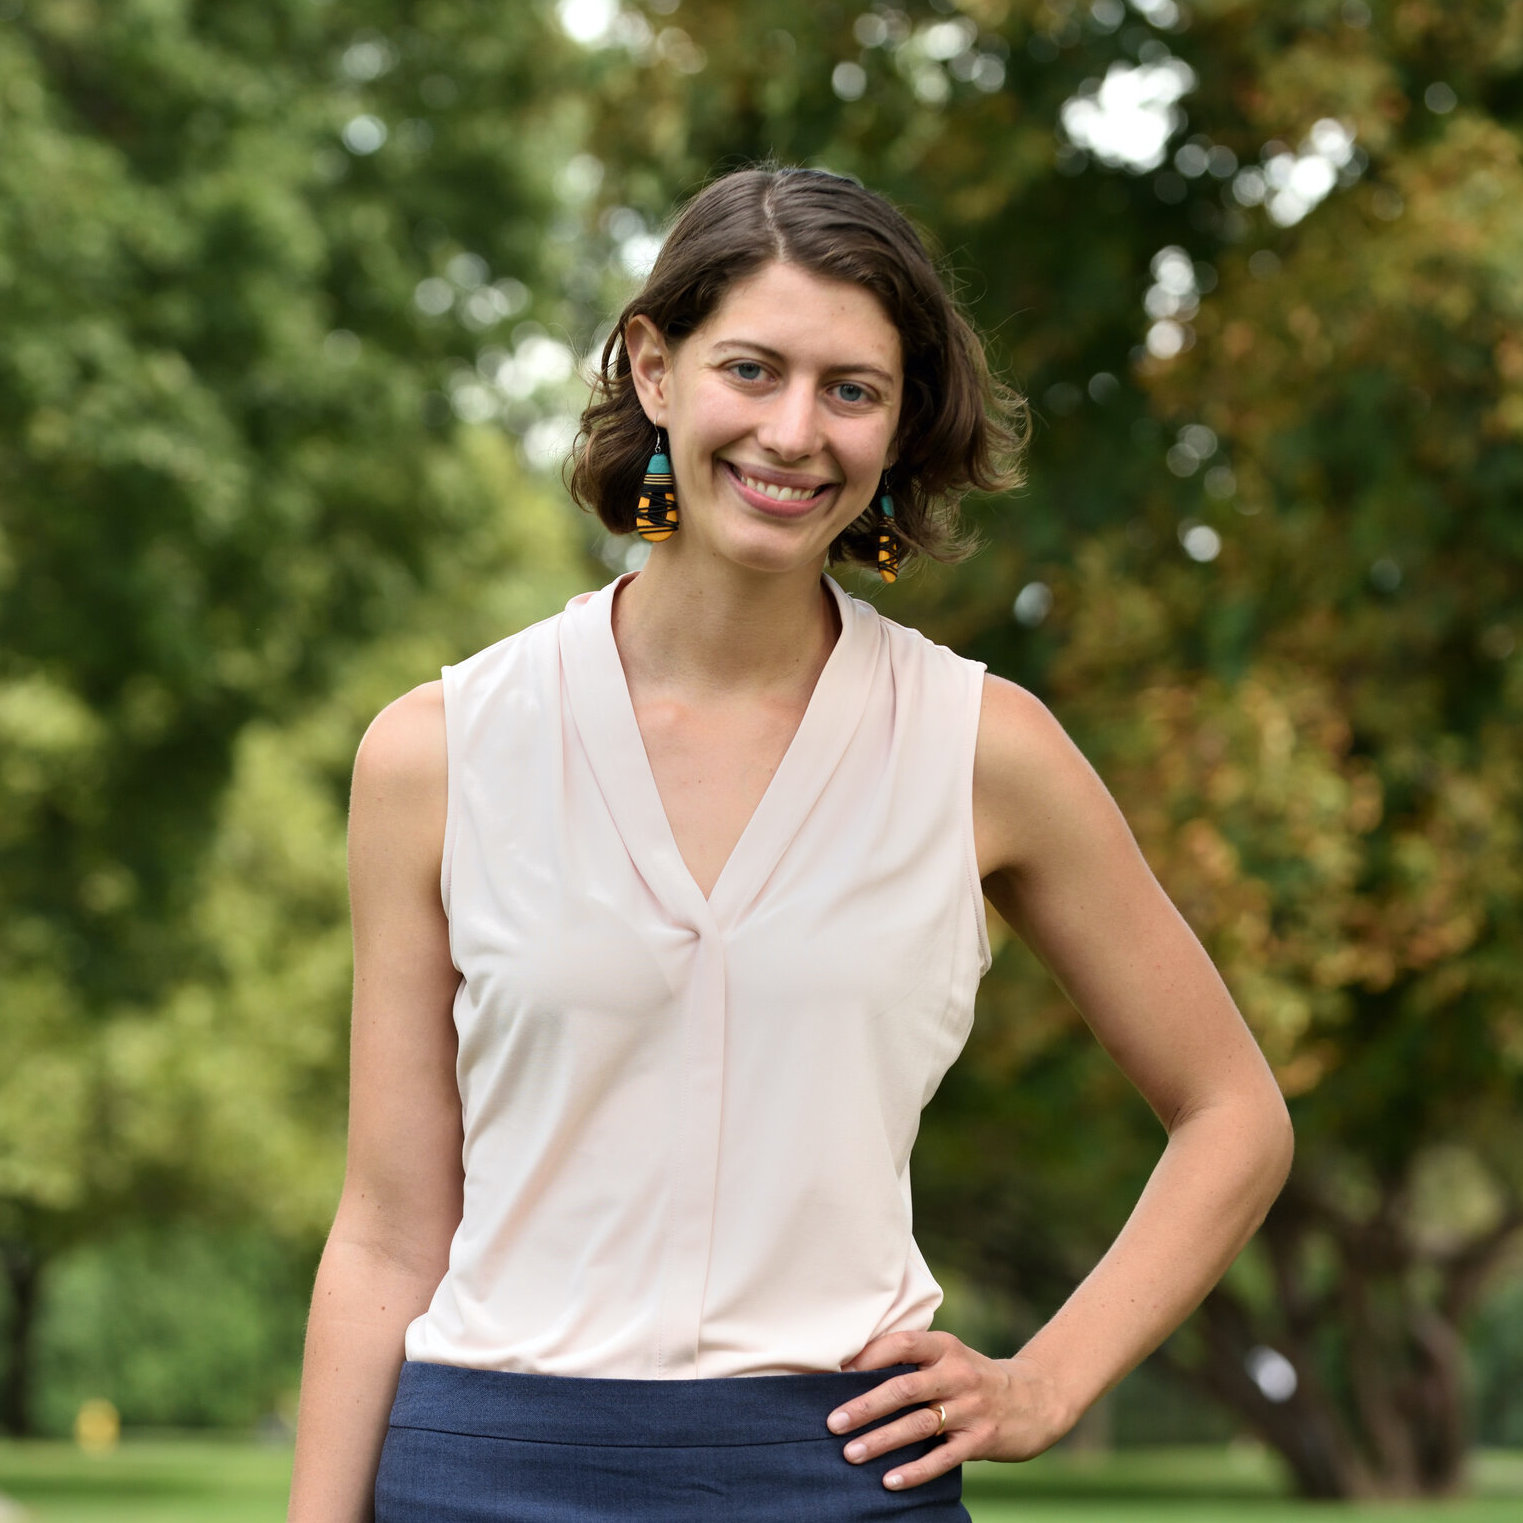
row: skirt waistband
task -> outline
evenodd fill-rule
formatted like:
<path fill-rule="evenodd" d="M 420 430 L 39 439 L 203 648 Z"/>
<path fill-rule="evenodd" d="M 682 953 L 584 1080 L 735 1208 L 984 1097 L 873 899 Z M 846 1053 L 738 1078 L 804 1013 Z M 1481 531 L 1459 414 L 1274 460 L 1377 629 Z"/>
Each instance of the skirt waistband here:
<path fill-rule="evenodd" d="M 915 1366 L 899 1365 L 873 1371 L 671 1380 L 611 1379 L 506 1372 L 409 1361 L 402 1366 L 390 1425 L 484 1437 L 606 1446 L 705 1447 L 834 1439 L 824 1424 L 834 1407 Z"/>

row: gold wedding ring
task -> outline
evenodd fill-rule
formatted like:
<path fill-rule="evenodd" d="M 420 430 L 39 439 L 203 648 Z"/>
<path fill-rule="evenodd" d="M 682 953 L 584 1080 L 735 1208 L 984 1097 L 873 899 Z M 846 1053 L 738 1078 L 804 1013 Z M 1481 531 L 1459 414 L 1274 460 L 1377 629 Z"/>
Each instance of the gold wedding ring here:
<path fill-rule="evenodd" d="M 946 1423 L 946 1411 L 944 1405 L 940 1403 L 932 1404 L 939 1415 L 939 1424 L 932 1437 L 941 1436 L 945 1429 Z"/>

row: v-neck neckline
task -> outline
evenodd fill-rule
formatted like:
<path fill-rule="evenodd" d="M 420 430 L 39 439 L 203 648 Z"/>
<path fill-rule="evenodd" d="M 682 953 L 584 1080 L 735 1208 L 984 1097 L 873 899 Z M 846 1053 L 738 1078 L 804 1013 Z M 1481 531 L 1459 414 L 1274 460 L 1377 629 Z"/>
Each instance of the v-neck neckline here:
<path fill-rule="evenodd" d="M 845 751 L 863 713 L 879 651 L 876 611 L 848 596 L 831 577 L 821 578 L 836 602 L 841 630 L 818 676 L 798 726 L 706 897 L 681 854 L 654 776 L 612 629 L 613 600 L 626 575 L 568 606 L 560 630 L 564 680 L 576 728 L 618 832 L 647 885 L 677 918 L 700 929 L 731 921 L 754 900 L 813 807 Z"/>

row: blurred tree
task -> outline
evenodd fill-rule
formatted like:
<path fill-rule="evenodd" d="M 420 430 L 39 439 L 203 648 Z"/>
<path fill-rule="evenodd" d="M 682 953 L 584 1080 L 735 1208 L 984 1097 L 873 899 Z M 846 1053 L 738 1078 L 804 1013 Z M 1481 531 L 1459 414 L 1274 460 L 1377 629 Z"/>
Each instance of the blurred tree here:
<path fill-rule="evenodd" d="M 1258 1243 L 1164 1357 L 1282 1451 L 1307 1495 L 1444 1492 L 1460 1484 L 1468 1437 L 1461 1332 L 1483 1285 L 1523 1223 L 1523 1032 L 1519 961 L 1523 555 L 1523 282 L 1523 13 L 1504 3 L 1179 4 L 1174 0 L 943 0 L 927 5 L 773 3 L 763 13 L 705 0 L 641 5 L 586 39 L 598 89 L 603 225 L 658 219 L 668 199 L 726 164 L 772 155 L 855 173 L 905 204 L 936 235 L 1009 370 L 1030 388 L 1041 422 L 1025 496 L 980 511 L 990 546 L 979 562 L 903 582 L 884 605 L 1047 696 L 1121 798 L 1156 869 L 1224 969 L 1292 1100 L 1301 1143 L 1297 1170 Z M 1093 1261 L 1156 1152 L 1156 1128 L 1031 961 L 1012 947 L 990 975 L 973 1049 L 928 1116 L 918 1157 L 919 1217 L 931 1246 L 1037 1317 Z"/>
<path fill-rule="evenodd" d="M 577 57 L 539 10 L 508 3 L 161 3 L 157 0 L 2 0 L 0 23 L 0 526 L 0 1255 L 10 1290 L 0 1425 L 25 1432 L 40 1272 L 66 1243 L 207 1198 L 257 1209 L 330 1179 L 278 1117 L 299 1115 L 303 1074 L 332 1068 L 336 1029 L 304 1018 L 343 982 L 342 902 L 329 853 L 298 843 L 279 881 L 229 872 L 209 885 L 199 866 L 242 732 L 328 687 L 346 651 L 414 617 L 428 588 L 482 587 L 550 546 L 542 499 L 523 492 L 506 442 L 470 410 L 478 347 L 511 322 L 555 321 L 560 304 L 551 173 L 575 118 L 562 67 Z M 243 937 L 237 948 L 211 934 L 218 914 Z M 320 1132 L 332 1133 L 338 1092 L 329 1084 Z M 272 784 L 267 808 L 303 805 Z"/>
<path fill-rule="evenodd" d="M 294 1417 L 306 1304 L 311 1286 L 311 1257 L 256 1223 L 235 1228 L 180 1222 L 144 1225 L 73 1249 L 52 1265 L 38 1333 L 36 1426 L 44 1435 L 68 1437 L 83 1402 L 108 1398 L 126 1427 L 188 1428 L 209 1426 L 252 1431 L 262 1422 L 273 1433 Z"/>

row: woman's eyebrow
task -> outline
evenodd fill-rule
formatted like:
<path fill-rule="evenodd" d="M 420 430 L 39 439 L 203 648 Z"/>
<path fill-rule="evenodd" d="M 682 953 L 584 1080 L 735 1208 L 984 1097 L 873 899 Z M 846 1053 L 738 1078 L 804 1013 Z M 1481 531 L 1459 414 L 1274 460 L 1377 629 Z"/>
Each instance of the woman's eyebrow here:
<path fill-rule="evenodd" d="M 713 346 L 715 351 L 740 350 L 756 354 L 776 363 L 785 362 L 785 355 L 763 343 L 742 339 L 718 340 Z M 893 374 L 870 362 L 860 361 L 829 367 L 832 373 L 868 374 L 879 378 L 888 386 L 897 385 L 897 379 Z"/>

